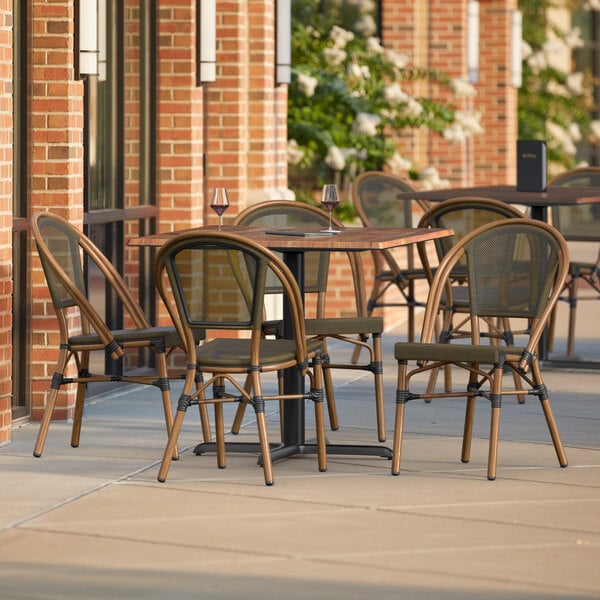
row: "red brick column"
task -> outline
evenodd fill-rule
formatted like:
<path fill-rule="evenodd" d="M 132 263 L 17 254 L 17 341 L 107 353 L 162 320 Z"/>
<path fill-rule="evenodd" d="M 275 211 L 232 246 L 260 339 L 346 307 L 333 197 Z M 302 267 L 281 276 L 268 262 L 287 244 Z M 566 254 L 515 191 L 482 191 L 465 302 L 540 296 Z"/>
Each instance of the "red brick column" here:
<path fill-rule="evenodd" d="M 51 210 L 67 218 L 76 225 L 82 226 L 83 210 L 83 83 L 74 79 L 73 50 L 74 7 L 71 0 L 49 2 L 34 0 L 32 8 L 33 27 L 31 140 L 32 144 L 31 183 L 31 211 Z M 52 375 L 58 342 L 58 328 L 39 261 L 34 250 L 32 264 L 32 379 L 32 415 L 34 419 L 41 416 L 50 379 Z M 73 394 L 60 394 L 55 414 L 56 418 L 64 419 L 71 416 Z"/>
<path fill-rule="evenodd" d="M 0 444 L 10 439 L 11 415 L 12 369 L 12 355 L 11 332 L 12 324 L 11 311 L 12 289 L 12 213 L 13 181 L 12 164 L 13 157 L 12 144 L 13 115 L 12 96 L 12 4 L 11 0 L 0 0 L 0 266 L 0 323 Z"/>

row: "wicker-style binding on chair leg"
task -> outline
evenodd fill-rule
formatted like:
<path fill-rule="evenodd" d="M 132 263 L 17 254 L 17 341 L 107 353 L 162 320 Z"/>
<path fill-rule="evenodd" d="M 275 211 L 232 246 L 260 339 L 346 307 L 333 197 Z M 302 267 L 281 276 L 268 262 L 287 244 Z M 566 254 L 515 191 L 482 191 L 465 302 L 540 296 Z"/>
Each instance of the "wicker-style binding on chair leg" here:
<path fill-rule="evenodd" d="M 168 309 L 184 346 L 187 358 L 187 375 L 157 479 L 165 482 L 187 409 L 191 405 L 214 405 L 218 467 L 226 467 L 222 409 L 225 402 L 249 404 L 255 411 L 265 482 L 269 486 L 274 482 L 265 415 L 265 402 L 311 399 L 314 403 L 319 471 L 325 471 L 327 467 L 324 426 L 321 354 L 322 342 L 317 339 L 307 340 L 301 294 L 292 273 L 274 253 L 245 237 L 230 233 L 214 232 L 181 234 L 162 246 L 155 259 L 155 277 L 160 295 Z M 276 281 L 288 303 L 293 326 L 293 339 L 266 339 L 263 334 L 264 299 L 268 287 Z M 310 392 L 303 394 L 287 394 L 276 390 L 267 395 L 263 382 L 263 374 L 277 371 L 293 367 L 310 380 Z M 206 376 L 201 386 L 195 386 L 195 374 L 198 369 Z M 200 345 L 194 343 L 199 334 L 208 340 Z"/>
<path fill-rule="evenodd" d="M 495 480 L 499 439 L 500 414 L 503 396 L 513 394 L 531 394 L 539 398 L 560 466 L 567 466 L 567 459 L 550 405 L 549 394 L 542 377 L 537 352 L 539 340 L 557 300 L 567 275 L 569 261 L 566 243 L 558 231 L 545 223 L 522 218 L 516 218 L 494 222 L 476 229 L 451 249 L 439 265 L 431 286 L 420 343 L 396 343 L 395 356 L 398 363 L 398 373 L 392 467 L 392 474 L 399 475 L 406 403 L 417 398 L 465 397 L 467 401 L 461 461 L 469 462 L 476 399 L 484 398 L 490 403 L 491 413 L 487 477 Z M 470 343 L 431 343 L 436 317 L 443 297 L 447 300 L 452 298 L 452 274 L 459 261 L 466 267 L 472 337 Z M 526 344 L 522 346 L 481 345 L 479 326 L 480 320 L 497 317 L 529 319 L 531 326 Z M 415 391 L 412 377 L 446 365 L 462 368 L 469 373 L 469 381 L 465 388 L 436 393 Z M 504 369 L 508 369 L 518 376 L 521 383 L 520 390 L 505 390 L 502 383 Z M 409 368 L 409 361 L 416 361 L 416 366 Z"/>
<path fill-rule="evenodd" d="M 158 388 L 161 393 L 167 433 L 172 425 L 172 412 L 166 355 L 171 350 L 182 345 L 174 327 L 153 327 L 118 272 L 88 237 L 63 218 L 48 212 L 38 212 L 32 218 L 32 233 L 35 240 L 59 326 L 59 343 L 58 358 L 33 454 L 38 458 L 42 454 L 58 393 L 64 385 L 77 384 L 77 389 L 71 441 L 73 447 L 79 446 L 82 420 L 87 384 L 97 382 L 121 382 L 151 385 Z M 88 297 L 85 270 L 92 262 L 105 279 L 105 285 L 115 294 L 123 309 L 125 322 L 129 324 L 126 329 L 111 330 L 97 311 Z M 158 373 L 149 375 L 127 374 L 117 375 L 113 372 L 94 373 L 90 371 L 90 353 L 103 352 L 111 365 L 115 365 L 128 353 L 136 353 L 144 349 L 149 350 L 155 358 Z M 69 368 L 74 362 L 77 373 L 73 376 L 69 376 Z M 177 448 L 172 450 L 177 456 Z"/>

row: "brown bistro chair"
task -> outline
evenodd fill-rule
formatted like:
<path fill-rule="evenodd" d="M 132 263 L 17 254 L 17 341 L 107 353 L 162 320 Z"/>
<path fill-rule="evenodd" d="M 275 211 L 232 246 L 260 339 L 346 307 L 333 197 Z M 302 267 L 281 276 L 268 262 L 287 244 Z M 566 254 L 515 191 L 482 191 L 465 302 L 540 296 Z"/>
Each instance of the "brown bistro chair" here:
<path fill-rule="evenodd" d="M 503 395 L 529 393 L 539 398 L 560 466 L 567 467 L 567 459 L 551 409 L 548 391 L 543 381 L 537 354 L 538 343 L 563 286 L 569 267 L 568 251 L 565 240 L 557 230 L 543 222 L 522 218 L 498 220 L 481 227 L 466 236 L 447 253 L 437 269 L 428 297 L 420 343 L 399 342 L 395 344 L 395 357 L 398 363 L 395 428 L 393 447 L 392 474 L 399 475 L 406 402 L 419 398 L 441 398 L 466 397 L 466 409 L 461 460 L 469 462 L 476 400 L 482 398 L 490 402 L 491 412 L 487 478 L 495 480 L 499 438 L 500 414 Z M 451 298 L 453 271 L 461 263 L 466 267 L 472 338 L 469 343 L 454 344 L 431 342 L 442 297 Z M 481 345 L 479 332 L 480 319 L 499 318 L 526 318 L 532 325 L 526 343 L 519 346 Z M 412 376 L 451 364 L 468 372 L 469 380 L 465 388 L 435 393 L 413 391 Z M 504 390 L 502 378 L 505 368 L 511 371 L 522 381 L 521 390 Z M 409 361 L 416 361 L 416 366 L 409 368 Z"/>
<path fill-rule="evenodd" d="M 166 356 L 169 351 L 182 345 L 174 327 L 153 327 L 116 269 L 90 239 L 66 220 L 49 212 L 38 212 L 32 216 L 32 231 L 48 286 L 59 327 L 59 344 L 58 357 L 33 453 L 38 458 L 42 454 L 58 393 L 63 386 L 77 384 L 76 400 L 71 439 L 72 447 L 79 446 L 86 388 L 89 383 L 102 382 L 121 382 L 151 385 L 159 389 L 161 393 L 167 433 L 170 429 L 173 421 Z M 127 328 L 112 331 L 90 301 L 84 271 L 93 262 L 104 278 L 107 286 L 122 305 Z M 90 356 L 92 352 L 103 352 L 109 365 L 141 350 L 150 351 L 155 358 L 157 374 L 127 374 L 116 376 L 110 368 L 101 373 L 90 372 Z M 73 362 L 77 372 L 72 377 L 68 371 Z M 177 457 L 177 448 L 172 450 Z M 202 427 L 206 435 L 207 427 Z"/>
<path fill-rule="evenodd" d="M 573 206 L 554 206 L 551 211 L 552 223 L 563 235 L 568 242 L 584 242 L 586 247 L 591 246 L 588 260 L 570 260 L 569 274 L 563 291 L 567 295 L 562 295 L 560 299 L 566 301 L 569 307 L 568 335 L 567 340 L 567 355 L 573 355 L 575 344 L 575 329 L 578 301 L 583 300 L 600 300 L 600 204 L 584 204 Z M 557 186 L 587 186 L 600 187 L 600 167 L 582 167 L 565 172 L 550 181 L 548 185 Z M 552 346 L 555 330 L 555 313 L 550 324 L 549 342 Z M 586 293 L 580 295 L 580 288 L 587 287 Z"/>
<path fill-rule="evenodd" d="M 265 417 L 265 401 L 310 400 L 314 402 L 319 470 L 326 471 L 321 356 L 322 342 L 317 339 L 307 340 L 301 296 L 296 281 L 288 268 L 275 254 L 246 237 L 230 232 L 183 233 L 161 247 L 155 259 L 155 277 L 159 292 L 174 322 L 187 356 L 187 374 L 157 480 L 165 482 L 187 410 L 190 405 L 214 405 L 218 468 L 226 467 L 223 416 L 223 403 L 237 402 L 251 405 L 255 411 L 265 483 L 270 486 L 273 482 L 272 464 Z M 276 282 L 289 303 L 294 339 L 266 339 L 263 334 L 264 302 L 268 287 Z M 306 394 L 263 393 L 263 373 L 273 372 L 293 367 L 310 380 L 310 389 Z M 195 383 L 197 370 L 210 376 L 200 386 Z M 195 341 L 200 336 L 207 340 L 199 346 Z"/>
<path fill-rule="evenodd" d="M 369 371 L 373 374 L 378 434 L 379 441 L 385 441 L 386 431 L 384 408 L 383 365 L 381 342 L 383 318 L 366 315 L 366 295 L 362 262 L 359 252 L 348 252 L 347 257 L 351 270 L 354 289 L 354 301 L 347 302 L 352 315 L 343 317 L 329 317 L 326 310 L 330 257 L 330 252 L 309 251 L 304 254 L 304 269 L 305 273 L 304 292 L 316 298 L 314 313 L 308 315 L 305 321 L 306 334 L 309 338 L 321 340 L 323 345 L 323 375 L 331 429 L 337 430 L 339 426 L 331 370 L 344 369 Z M 297 201 L 275 200 L 252 205 L 235 217 L 234 225 L 257 225 L 270 227 L 327 228 L 329 224 L 328 215 L 320 208 Z M 354 362 L 332 362 L 327 352 L 327 341 L 334 339 L 368 351 L 368 361 L 358 364 Z M 281 337 L 281 320 L 266 322 L 263 330 L 265 334 Z M 238 432 L 241 425 L 244 405 L 240 405 L 231 431 Z M 280 286 L 274 285 L 267 290 L 271 294 L 281 293 Z M 339 220 L 332 218 L 333 227 L 339 229 L 345 226 Z"/>
<path fill-rule="evenodd" d="M 392 174 L 376 171 L 369 171 L 361 174 L 353 181 L 351 193 L 353 203 L 364 226 L 391 227 L 414 227 L 416 222 L 429 205 L 423 201 L 399 199 L 397 194 L 411 191 L 415 189 L 408 181 Z M 408 340 L 413 342 L 415 330 L 415 309 L 425 305 L 416 298 L 415 285 L 417 281 L 426 279 L 426 274 L 415 255 L 413 246 L 409 245 L 399 251 L 377 250 L 372 252 L 375 271 L 373 284 L 367 303 L 367 313 L 369 317 L 377 307 L 405 307 L 408 312 Z M 385 293 L 392 289 L 399 291 L 401 298 L 397 301 L 392 301 Z M 359 356 L 355 350 L 355 359 Z"/>

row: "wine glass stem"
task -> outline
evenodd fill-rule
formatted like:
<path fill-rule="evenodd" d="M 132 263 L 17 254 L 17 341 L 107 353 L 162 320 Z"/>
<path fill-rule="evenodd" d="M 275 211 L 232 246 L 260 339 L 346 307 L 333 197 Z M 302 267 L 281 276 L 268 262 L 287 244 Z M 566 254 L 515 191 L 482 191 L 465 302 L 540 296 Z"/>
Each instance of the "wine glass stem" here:
<path fill-rule="evenodd" d="M 219 231 L 221 231 L 222 225 L 222 215 L 223 214 L 219 215 L 219 228 L 218 226 Z"/>
<path fill-rule="evenodd" d="M 332 228 L 332 212 L 333 211 L 329 210 L 329 229 L 331 232 Z"/>

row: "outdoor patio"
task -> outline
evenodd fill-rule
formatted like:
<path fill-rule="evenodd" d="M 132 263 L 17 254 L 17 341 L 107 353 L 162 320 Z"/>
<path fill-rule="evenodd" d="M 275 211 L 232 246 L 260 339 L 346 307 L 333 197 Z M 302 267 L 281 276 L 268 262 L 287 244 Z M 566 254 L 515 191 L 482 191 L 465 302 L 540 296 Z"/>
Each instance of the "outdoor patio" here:
<path fill-rule="evenodd" d="M 120 387 L 87 405 L 80 449 L 69 447 L 70 424 L 53 422 L 42 459 L 30 455 L 38 427 L 34 422 L 15 430 L 12 443 L 0 448 L 0 465 L 4 482 L 0 504 L 0 599 L 141 598 L 353 599 L 392 598 L 491 599 L 600 598 L 600 415 L 599 408 L 600 370 L 545 370 L 546 382 L 570 463 L 567 469 L 559 468 L 537 400 L 529 397 L 524 406 L 509 397 L 503 404 L 497 481 L 486 481 L 488 408 L 483 401 L 479 404 L 471 464 L 459 462 L 463 401 L 453 400 L 409 403 L 401 476 L 391 477 L 388 459 L 330 456 L 328 472 L 319 474 L 315 456 L 288 459 L 274 464 L 275 486 L 265 487 L 255 456 L 229 454 L 227 470 L 217 470 L 213 454 L 197 457 L 191 451 L 199 438 L 199 427 L 190 414 L 183 429 L 181 460 L 172 464 L 166 484 L 155 481 L 166 437 L 159 394 L 145 389 Z M 330 441 L 377 444 L 370 375 L 336 373 L 341 429 L 328 434 Z M 597 302 L 581 303 L 577 352 L 599 355 Z M 392 434 L 396 372 L 392 344 L 403 336 L 400 332 L 384 336 L 388 444 Z M 249 420 L 239 437 L 254 439 L 255 428 Z M 272 440 L 277 440 L 278 414 L 272 413 Z"/>

